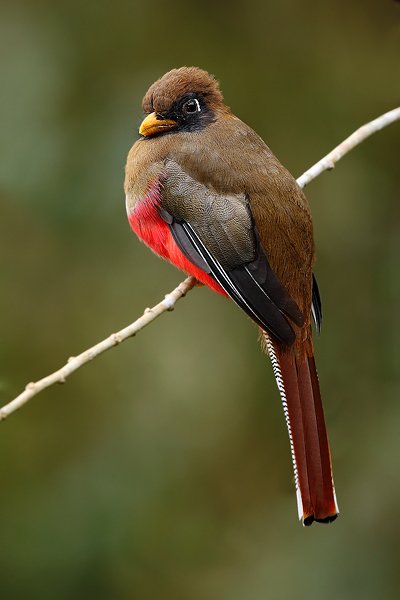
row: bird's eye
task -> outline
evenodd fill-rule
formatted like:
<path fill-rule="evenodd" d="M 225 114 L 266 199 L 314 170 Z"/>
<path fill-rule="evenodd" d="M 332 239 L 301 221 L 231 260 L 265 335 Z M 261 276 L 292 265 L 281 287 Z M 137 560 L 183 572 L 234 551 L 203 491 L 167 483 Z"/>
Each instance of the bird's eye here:
<path fill-rule="evenodd" d="M 199 112 L 201 111 L 200 102 L 196 99 L 191 99 L 184 103 L 183 107 L 182 108 L 184 112 L 189 114 Z"/>

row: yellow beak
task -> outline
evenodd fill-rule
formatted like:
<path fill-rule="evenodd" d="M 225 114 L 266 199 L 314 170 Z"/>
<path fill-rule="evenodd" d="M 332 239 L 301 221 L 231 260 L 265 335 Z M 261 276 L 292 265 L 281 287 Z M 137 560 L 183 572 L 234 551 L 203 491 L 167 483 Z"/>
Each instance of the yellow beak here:
<path fill-rule="evenodd" d="M 142 122 L 139 129 L 139 134 L 146 137 L 162 132 L 168 131 L 174 128 L 177 124 L 175 120 L 163 119 L 154 112 L 145 117 L 145 118 Z"/>

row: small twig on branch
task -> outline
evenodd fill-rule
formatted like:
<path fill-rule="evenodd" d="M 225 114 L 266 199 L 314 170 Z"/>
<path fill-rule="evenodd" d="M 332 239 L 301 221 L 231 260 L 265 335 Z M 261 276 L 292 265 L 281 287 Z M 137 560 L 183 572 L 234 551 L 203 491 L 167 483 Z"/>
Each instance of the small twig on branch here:
<path fill-rule="evenodd" d="M 72 373 L 107 350 L 119 344 L 134 335 L 162 314 L 173 309 L 177 301 L 188 293 L 196 285 L 196 280 L 192 277 L 188 277 L 158 304 L 150 309 L 146 309 L 143 315 L 131 324 L 75 357 L 71 357 L 63 367 L 44 378 L 36 382 L 29 383 L 21 394 L 0 409 L 0 421 L 4 420 L 11 414 L 20 408 L 41 391 L 56 383 L 64 383 L 67 377 Z M 384 114 L 359 128 L 328 154 L 297 179 L 298 185 L 303 188 L 310 182 L 326 170 L 330 170 L 342 157 L 372 134 L 400 119 L 400 107 Z"/>

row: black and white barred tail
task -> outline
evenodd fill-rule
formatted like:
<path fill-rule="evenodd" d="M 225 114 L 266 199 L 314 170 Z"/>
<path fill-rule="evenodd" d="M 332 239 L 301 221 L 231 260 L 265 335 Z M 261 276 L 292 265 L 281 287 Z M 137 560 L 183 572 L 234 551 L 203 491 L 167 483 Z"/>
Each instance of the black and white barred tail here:
<path fill-rule="evenodd" d="M 264 332 L 263 337 L 271 362 L 281 399 L 288 431 L 294 472 L 299 519 L 306 525 L 311 525 L 315 521 L 327 523 L 333 521 L 339 514 L 332 476 L 331 460 L 317 374 L 313 354 L 311 340 L 307 341 L 303 349 L 283 348 Z"/>

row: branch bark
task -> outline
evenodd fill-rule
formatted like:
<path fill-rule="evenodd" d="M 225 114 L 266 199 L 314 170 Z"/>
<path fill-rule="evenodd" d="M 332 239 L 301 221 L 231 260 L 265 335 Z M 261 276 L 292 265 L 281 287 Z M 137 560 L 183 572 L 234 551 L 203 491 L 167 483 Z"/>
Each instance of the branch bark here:
<path fill-rule="evenodd" d="M 77 356 L 70 357 L 65 365 L 51 374 L 35 382 L 28 383 L 24 391 L 0 409 L 0 421 L 4 420 L 11 414 L 19 409 L 35 396 L 45 389 L 56 383 L 64 383 L 69 375 L 107 350 L 119 344 L 133 336 L 164 313 L 173 310 L 177 301 L 188 293 L 196 285 L 196 280 L 192 277 L 188 277 L 181 283 L 160 302 L 152 308 L 147 308 L 142 316 L 129 325 L 88 349 Z M 335 164 L 346 154 L 372 134 L 400 119 L 400 106 L 382 115 L 358 129 L 303 174 L 297 181 L 298 185 L 303 188 L 323 172 L 334 168 Z"/>
<path fill-rule="evenodd" d="M 359 128 L 329 153 L 309 169 L 301 176 L 297 180 L 298 185 L 303 188 L 310 182 L 326 170 L 332 170 L 337 162 L 345 155 L 370 136 L 375 133 L 400 119 L 400 107 L 385 113 L 372 121 L 364 125 Z"/>
<path fill-rule="evenodd" d="M 173 310 L 177 301 L 188 293 L 196 285 L 196 280 L 192 277 L 188 277 L 171 292 L 165 296 L 163 300 L 152 308 L 146 308 L 142 316 L 131 324 L 98 343 L 77 356 L 71 356 L 63 367 L 49 375 L 35 382 L 28 383 L 24 391 L 11 401 L 0 409 L 0 422 L 25 404 L 33 397 L 46 388 L 56 383 L 65 383 L 67 377 L 79 368 L 109 349 L 136 335 L 137 333 L 162 314 Z"/>

